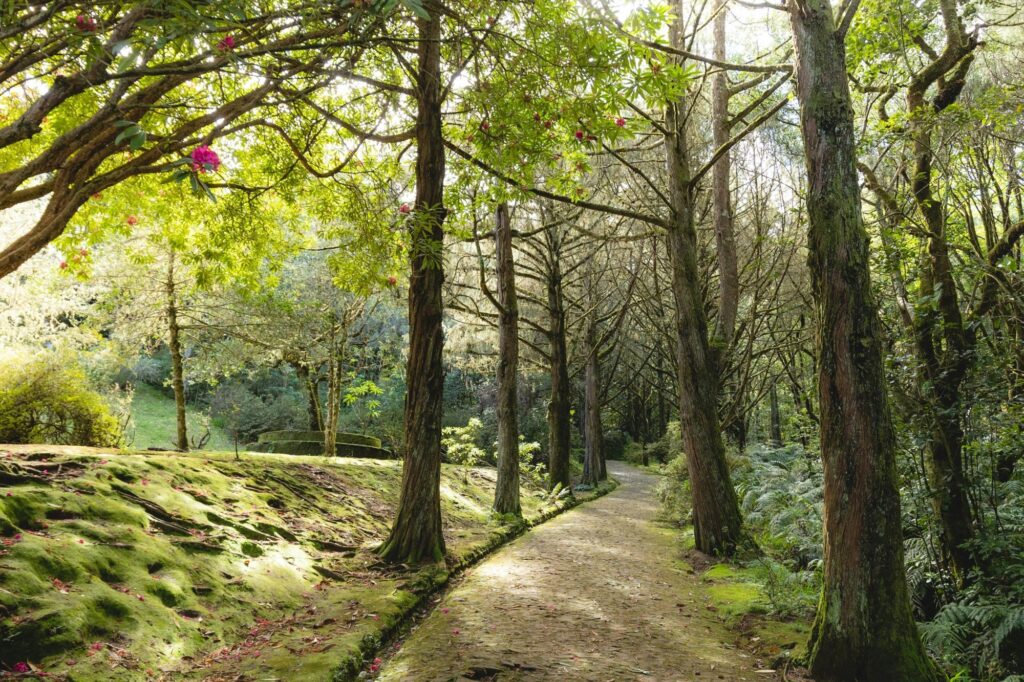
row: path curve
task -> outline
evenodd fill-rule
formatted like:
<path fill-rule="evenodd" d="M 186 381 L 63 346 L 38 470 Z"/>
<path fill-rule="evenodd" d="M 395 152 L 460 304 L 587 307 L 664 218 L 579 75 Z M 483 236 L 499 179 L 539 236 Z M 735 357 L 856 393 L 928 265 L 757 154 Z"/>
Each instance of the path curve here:
<path fill-rule="evenodd" d="M 707 609 L 699 589 L 699 579 L 682 559 L 676 531 L 657 522 L 656 477 L 620 463 L 609 462 L 610 473 L 622 484 L 610 494 L 572 510 L 536 528 L 475 566 L 408 638 L 380 673 L 378 680 L 422 682 L 452 680 L 576 680 L 597 681 L 652 680 L 685 682 L 771 680 L 776 676 L 754 672 L 754 657 L 728 644 L 735 639 Z"/>

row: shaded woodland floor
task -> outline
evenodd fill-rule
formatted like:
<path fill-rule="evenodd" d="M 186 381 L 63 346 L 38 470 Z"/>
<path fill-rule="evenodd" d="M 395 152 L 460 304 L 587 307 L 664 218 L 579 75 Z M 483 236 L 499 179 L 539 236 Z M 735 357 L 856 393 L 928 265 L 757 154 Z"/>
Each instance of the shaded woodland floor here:
<path fill-rule="evenodd" d="M 612 493 L 550 521 L 492 555 L 467 573 L 383 666 L 378 680 L 621 680 L 735 681 L 780 679 L 759 657 L 730 643 L 738 639 L 723 623 L 708 595 L 705 581 L 684 558 L 679 530 L 658 522 L 658 504 L 654 493 L 657 477 L 620 463 L 609 462 L 611 472 L 623 484 Z"/>

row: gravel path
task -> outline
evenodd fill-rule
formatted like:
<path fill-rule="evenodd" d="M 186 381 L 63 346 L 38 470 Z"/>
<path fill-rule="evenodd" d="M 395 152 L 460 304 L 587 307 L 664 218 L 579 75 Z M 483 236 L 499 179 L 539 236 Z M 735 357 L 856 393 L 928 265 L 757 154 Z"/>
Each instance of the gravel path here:
<path fill-rule="evenodd" d="M 776 675 L 754 672 L 754 657 L 728 644 L 735 639 L 708 611 L 700 592 L 699 579 L 681 558 L 677 532 L 657 522 L 656 477 L 619 463 L 609 463 L 610 472 L 622 484 L 612 493 L 543 524 L 478 564 L 410 635 L 397 654 L 386 663 L 378 679 L 424 682 L 438 680 L 577 680 L 598 681 L 651 680 L 684 682 L 774 680 Z"/>

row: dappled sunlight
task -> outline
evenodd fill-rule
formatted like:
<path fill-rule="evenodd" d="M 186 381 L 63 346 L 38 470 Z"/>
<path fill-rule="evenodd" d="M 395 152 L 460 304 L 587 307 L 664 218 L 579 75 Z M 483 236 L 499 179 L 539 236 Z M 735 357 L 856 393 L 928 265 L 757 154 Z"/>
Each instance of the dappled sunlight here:
<path fill-rule="evenodd" d="M 537 528 L 475 567 L 420 627 L 385 670 L 381 680 L 448 679 L 475 669 L 507 670 L 511 680 L 520 668 L 529 679 L 548 680 L 581 679 L 686 679 L 703 671 L 721 672 L 730 680 L 757 680 L 750 657 L 726 644 L 722 625 L 708 612 L 696 575 L 679 568 L 677 538 L 654 525 L 657 509 L 651 494 L 652 478 L 632 475 L 618 491 L 580 507 Z"/>

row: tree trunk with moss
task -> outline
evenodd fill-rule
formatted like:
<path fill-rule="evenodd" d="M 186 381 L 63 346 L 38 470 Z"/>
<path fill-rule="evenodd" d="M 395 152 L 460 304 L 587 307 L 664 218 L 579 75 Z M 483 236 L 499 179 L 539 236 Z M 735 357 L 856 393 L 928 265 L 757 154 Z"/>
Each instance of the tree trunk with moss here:
<path fill-rule="evenodd" d="M 584 350 L 586 357 L 584 376 L 584 466 L 582 482 L 591 485 L 596 485 L 607 477 L 603 443 L 603 432 L 600 395 L 601 391 L 600 354 L 598 346 L 598 336 L 596 327 L 591 322 L 585 331 Z"/>
<path fill-rule="evenodd" d="M 724 360 L 734 335 L 738 310 L 739 294 L 738 260 L 732 213 L 730 184 L 731 174 L 731 153 L 726 151 L 712 167 L 713 209 L 716 252 L 719 280 L 719 302 L 715 338 L 720 360 Z M 713 144 L 716 149 L 725 146 L 730 138 L 729 112 L 728 108 L 730 96 L 726 71 L 720 68 L 714 76 L 712 87 L 712 126 Z M 713 26 L 714 44 L 713 57 L 720 61 L 726 61 L 726 22 L 728 14 L 728 0 L 716 0 Z"/>
<path fill-rule="evenodd" d="M 167 300 L 166 314 L 168 326 L 168 347 L 171 359 L 172 379 L 172 389 L 175 401 L 176 421 L 176 447 L 183 452 L 189 450 L 186 415 L 186 400 L 183 367 L 183 357 L 180 336 L 180 327 L 178 319 L 178 305 L 175 275 L 175 255 L 172 250 L 169 255 L 167 277 L 165 284 L 165 289 Z"/>
<path fill-rule="evenodd" d="M 880 323 L 871 291 L 868 240 L 861 214 L 855 150 L 853 112 L 848 86 L 842 30 L 837 28 L 829 0 L 793 0 L 790 8 L 796 55 L 797 87 L 808 178 L 809 260 L 819 325 L 817 342 L 821 440 L 824 469 L 824 587 L 811 634 L 809 668 L 819 682 L 848 682 L 872 680 L 934 681 L 939 679 L 921 644 L 912 615 L 905 577 L 899 491 L 895 461 L 895 440 L 883 376 Z"/>
<path fill-rule="evenodd" d="M 571 443 L 571 406 L 566 333 L 566 318 L 559 263 L 556 258 L 552 263 L 547 289 L 549 322 L 548 332 L 550 351 L 551 396 L 548 408 L 547 421 L 549 432 L 549 488 L 568 487 L 571 483 L 570 467 Z"/>
<path fill-rule="evenodd" d="M 443 252 L 444 192 L 445 162 L 441 115 L 442 87 L 440 67 L 441 9 L 439 3 L 424 3 L 430 19 L 418 19 L 417 128 L 416 194 L 415 209 L 409 220 L 411 235 L 411 274 L 409 290 L 409 346 L 407 368 L 407 392 L 405 408 L 403 478 L 397 514 L 391 533 L 379 551 L 386 561 L 409 563 L 442 560 L 445 550 L 440 506 L 441 424 L 444 387 L 442 305 L 443 265 L 440 256 Z"/>
<path fill-rule="evenodd" d="M 335 456 L 337 452 L 337 441 L 338 421 L 340 413 L 343 378 L 343 365 L 348 329 L 344 326 L 333 320 L 329 338 L 330 350 L 330 356 L 328 362 L 327 410 L 323 423 L 324 447 L 323 456 Z"/>
<path fill-rule="evenodd" d="M 516 288 L 510 217 L 507 203 L 502 203 L 497 207 L 495 219 L 495 249 L 499 311 L 499 338 L 497 380 L 497 412 L 498 430 L 497 476 L 495 495 L 494 512 L 501 514 L 521 515 L 518 440 L 519 431 L 518 420 L 518 324 L 519 312 Z"/>
<path fill-rule="evenodd" d="M 293 364 L 299 384 L 303 387 L 306 393 L 307 405 L 307 410 L 308 430 L 313 431 L 323 431 L 323 421 L 318 386 L 317 382 L 313 379 L 309 367 L 303 362 L 297 362 Z"/>
<path fill-rule="evenodd" d="M 670 259 L 672 293 L 675 304 L 675 327 L 681 434 L 692 489 L 695 544 L 697 549 L 712 555 L 732 556 L 745 541 L 742 519 L 727 463 L 718 414 L 719 381 L 711 351 L 697 260 L 697 239 L 694 221 L 694 191 L 691 184 L 689 151 L 686 126 L 686 102 L 682 100 L 666 105 L 665 142 L 671 212 L 666 238 L 667 251 Z M 678 22 L 673 28 L 672 42 L 678 47 L 682 46 Z"/>

